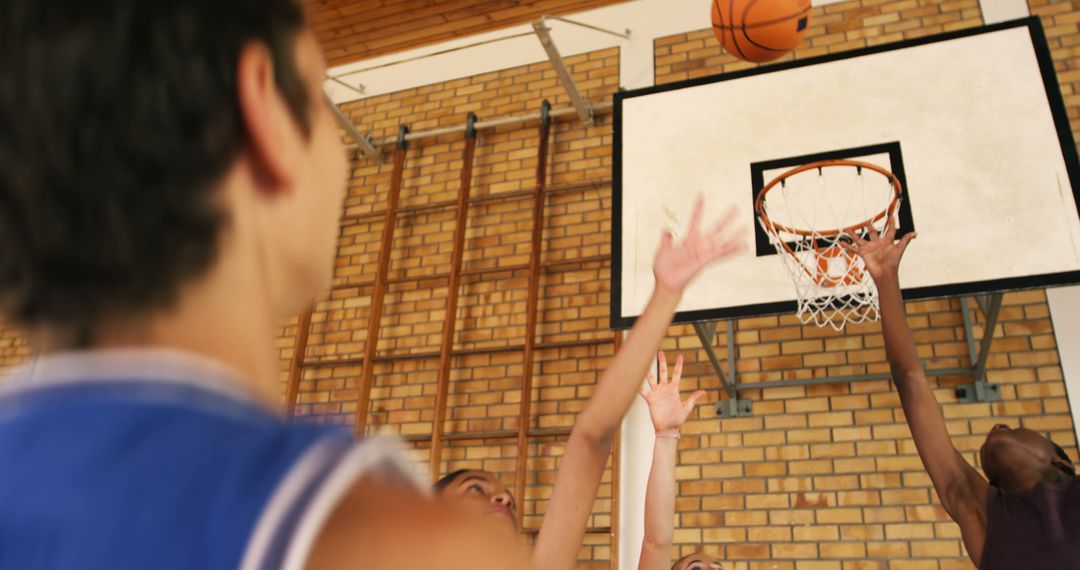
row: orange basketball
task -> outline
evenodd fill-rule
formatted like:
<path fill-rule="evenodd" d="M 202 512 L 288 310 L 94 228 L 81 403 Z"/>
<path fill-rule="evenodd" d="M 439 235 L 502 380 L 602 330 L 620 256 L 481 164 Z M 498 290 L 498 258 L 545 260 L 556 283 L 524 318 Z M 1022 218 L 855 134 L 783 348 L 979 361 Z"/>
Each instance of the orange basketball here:
<path fill-rule="evenodd" d="M 800 42 L 806 30 L 811 6 L 811 0 L 712 0 L 712 22 L 713 30 L 723 47 L 730 53 L 740 59 L 753 62 L 765 62 L 780 58 L 795 48 Z"/>
<path fill-rule="evenodd" d="M 862 279 L 862 270 L 857 265 L 858 261 L 856 256 L 836 246 L 821 250 L 814 248 L 817 259 L 816 274 L 813 279 L 817 285 L 828 288 L 840 286 L 852 286 L 858 284 Z"/>

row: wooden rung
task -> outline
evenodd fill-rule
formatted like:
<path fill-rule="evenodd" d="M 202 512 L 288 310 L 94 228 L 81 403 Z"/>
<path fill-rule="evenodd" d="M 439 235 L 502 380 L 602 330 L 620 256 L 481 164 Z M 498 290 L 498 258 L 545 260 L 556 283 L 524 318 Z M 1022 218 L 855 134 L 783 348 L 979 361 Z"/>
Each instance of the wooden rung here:
<path fill-rule="evenodd" d="M 544 193 L 549 195 L 603 188 L 611 185 L 611 178 L 554 185 L 547 188 Z M 535 193 L 535 188 L 476 196 L 471 198 L 468 203 L 469 207 L 492 202 L 515 199 L 522 199 L 532 197 Z M 403 207 L 398 210 L 399 216 L 410 215 L 451 207 L 457 205 L 457 200 L 442 201 Z M 385 210 L 374 211 L 343 216 L 340 220 L 343 226 L 348 222 L 359 221 L 384 217 Z"/>
<path fill-rule="evenodd" d="M 567 341 L 535 344 L 534 350 L 547 350 L 565 348 L 578 348 L 611 344 L 613 340 L 599 338 L 576 341 Z M 452 357 L 483 354 L 496 354 L 521 351 L 525 349 L 523 345 L 513 345 L 511 346 L 471 348 L 469 349 L 456 349 L 451 352 Z M 301 366 L 305 368 L 322 368 L 336 366 L 347 366 L 362 365 L 365 357 L 350 357 L 352 358 L 330 359 L 303 362 Z M 387 362 L 430 359 L 439 357 L 441 352 L 421 352 L 419 353 L 411 353 L 376 355 L 374 359 L 375 362 Z"/>
<path fill-rule="evenodd" d="M 559 269 L 583 264 L 599 262 L 610 262 L 611 256 L 607 254 L 590 256 L 546 262 L 541 265 L 543 269 Z M 468 269 L 460 271 L 459 276 L 485 276 L 499 273 L 528 270 L 531 266 L 527 264 L 489 268 Z M 437 280 L 441 281 L 449 278 L 451 274 L 445 273 L 405 277 L 388 278 L 385 283 L 389 285 L 393 284 L 414 283 Z M 330 291 L 341 291 L 349 289 L 360 289 L 370 287 L 375 284 L 369 280 L 364 282 L 338 285 L 332 287 Z"/>
<path fill-rule="evenodd" d="M 587 535 L 608 534 L 612 533 L 612 527 L 590 527 L 585 530 Z M 538 534 L 540 528 L 529 528 L 521 530 L 522 534 L 533 535 Z"/>
<path fill-rule="evenodd" d="M 516 439 L 518 435 L 518 430 L 488 430 L 490 431 L 459 432 L 444 433 L 443 438 L 447 441 L 461 441 L 491 439 L 495 440 L 510 439 Z M 558 437 L 569 437 L 572 428 L 546 428 L 530 430 L 527 437 L 536 439 Z M 427 434 L 411 434 L 396 436 L 405 441 L 414 443 L 427 442 L 431 440 L 431 436 Z"/>

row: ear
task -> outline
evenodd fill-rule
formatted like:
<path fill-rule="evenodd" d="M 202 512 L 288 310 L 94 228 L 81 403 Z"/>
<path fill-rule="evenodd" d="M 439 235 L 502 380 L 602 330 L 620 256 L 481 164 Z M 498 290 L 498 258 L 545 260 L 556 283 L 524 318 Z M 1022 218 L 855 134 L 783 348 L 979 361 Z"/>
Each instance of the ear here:
<path fill-rule="evenodd" d="M 1075 467 L 1071 462 L 1055 454 L 1051 456 L 1051 462 L 1054 467 L 1070 475 L 1075 475 Z"/>
<path fill-rule="evenodd" d="M 259 42 L 249 42 L 242 50 L 238 61 L 236 78 L 239 109 L 247 134 L 247 148 L 256 169 L 263 190 L 278 191 L 292 187 L 297 171 L 296 158 L 299 154 L 294 141 L 298 134 L 288 107 L 276 86 L 273 57 L 268 47 Z"/>

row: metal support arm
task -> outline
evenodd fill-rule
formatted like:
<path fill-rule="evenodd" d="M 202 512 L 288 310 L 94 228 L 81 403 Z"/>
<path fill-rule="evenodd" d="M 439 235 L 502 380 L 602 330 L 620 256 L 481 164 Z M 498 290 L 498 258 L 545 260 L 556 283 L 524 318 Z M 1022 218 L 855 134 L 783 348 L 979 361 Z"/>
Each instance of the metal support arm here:
<path fill-rule="evenodd" d="M 385 159 L 381 153 L 375 147 L 370 136 L 362 134 L 351 121 L 329 97 L 324 95 L 327 103 L 334 113 L 339 123 L 346 131 L 355 142 L 361 154 L 366 157 L 374 160 L 381 164 L 385 163 Z"/>
<path fill-rule="evenodd" d="M 971 366 L 927 370 L 926 375 L 932 377 L 970 375 L 974 377 L 974 382 L 956 387 L 957 400 L 962 403 L 999 401 L 1001 397 L 999 386 L 988 382 L 986 372 L 991 349 L 1003 304 L 1004 293 L 995 293 L 979 297 L 962 297 L 960 303 Z M 726 396 L 717 403 L 717 416 L 723 418 L 751 416 L 752 412 L 752 401 L 739 398 L 740 391 L 795 386 L 806 386 L 887 380 L 892 378 L 890 373 L 876 373 L 840 376 L 829 376 L 780 381 L 737 383 L 735 361 L 734 321 L 728 320 L 727 325 L 727 367 L 726 372 L 714 347 L 714 342 L 718 322 L 694 322 L 693 327 L 720 382 L 721 388 Z M 981 340 L 975 340 L 969 299 L 974 299 L 976 304 L 983 312 L 985 319 L 985 330 Z"/>
<path fill-rule="evenodd" d="M 589 125 L 593 124 L 593 110 L 586 98 L 581 94 L 551 37 L 550 30 L 545 24 L 545 18 L 532 22 L 535 33 L 553 65 L 561 83 L 566 90 L 573 106 L 582 122 Z"/>
<path fill-rule="evenodd" d="M 717 402 L 716 409 L 718 417 L 722 418 L 751 416 L 752 412 L 752 401 L 738 398 L 738 390 L 736 381 L 734 327 L 734 322 L 729 319 L 726 323 L 727 329 L 727 343 L 728 371 L 725 376 L 721 363 L 713 345 L 718 322 L 694 323 L 693 327 L 728 397 Z"/>
<path fill-rule="evenodd" d="M 973 383 L 963 385 L 956 387 L 956 395 L 959 402 L 966 403 L 1001 401 L 1000 386 L 987 382 L 986 371 L 990 351 L 999 319 L 1004 297 L 1004 293 L 994 293 L 983 298 L 974 297 L 985 318 L 985 324 L 983 336 L 976 351 L 971 316 L 968 307 L 968 298 L 962 297 L 960 301 L 969 353 L 974 379 Z"/>

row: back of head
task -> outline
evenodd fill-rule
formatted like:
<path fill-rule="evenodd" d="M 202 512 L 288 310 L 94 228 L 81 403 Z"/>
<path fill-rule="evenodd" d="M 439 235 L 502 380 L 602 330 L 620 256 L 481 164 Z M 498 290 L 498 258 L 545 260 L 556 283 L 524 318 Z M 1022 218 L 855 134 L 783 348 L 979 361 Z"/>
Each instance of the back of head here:
<path fill-rule="evenodd" d="M 277 87 L 299 123 L 306 129 L 309 95 L 295 67 L 292 46 L 305 21 L 298 0 L 4 0 L 0 9 L 0 186 L 0 313 L 24 326 L 62 331 L 77 345 L 91 344 L 93 328 L 112 315 L 139 315 L 174 304 L 181 286 L 205 273 L 214 261 L 220 236 L 230 219 L 216 198 L 215 187 L 244 147 L 246 136 L 236 97 L 236 66 L 241 49 L 252 41 L 264 43 L 273 55 Z"/>

